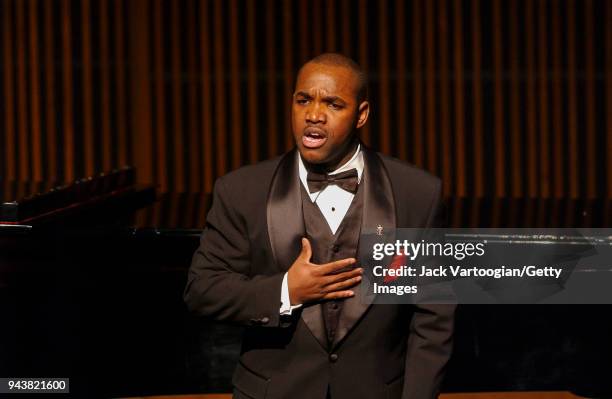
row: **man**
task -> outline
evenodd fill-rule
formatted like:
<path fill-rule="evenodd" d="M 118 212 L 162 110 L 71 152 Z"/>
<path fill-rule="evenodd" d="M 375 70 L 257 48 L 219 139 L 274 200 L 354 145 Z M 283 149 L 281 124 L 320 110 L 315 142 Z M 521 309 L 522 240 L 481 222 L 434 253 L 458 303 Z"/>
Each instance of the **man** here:
<path fill-rule="evenodd" d="M 297 149 L 281 157 L 237 170 L 217 180 L 212 205 L 199 247 L 194 256 L 184 297 L 190 309 L 198 314 L 248 325 L 243 338 L 241 357 L 233 378 L 234 398 L 305 398 L 310 399 L 395 398 L 412 399 L 436 397 L 451 347 L 454 307 L 447 305 L 412 306 L 406 305 L 368 305 L 360 300 L 359 285 L 362 271 L 356 261 L 360 231 L 372 231 L 379 226 L 388 231 L 396 227 L 424 227 L 437 225 L 440 214 L 440 181 L 426 173 L 399 161 L 373 152 L 361 145 L 355 132 L 367 122 L 369 111 L 364 73 L 355 62 L 340 54 L 323 54 L 306 63 L 298 72 L 292 106 L 292 127 Z"/>

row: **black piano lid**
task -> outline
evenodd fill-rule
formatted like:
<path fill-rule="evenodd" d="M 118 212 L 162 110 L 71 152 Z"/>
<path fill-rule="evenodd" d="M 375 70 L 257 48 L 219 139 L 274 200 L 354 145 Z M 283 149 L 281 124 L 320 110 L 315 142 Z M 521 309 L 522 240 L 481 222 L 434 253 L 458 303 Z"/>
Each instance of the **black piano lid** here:
<path fill-rule="evenodd" d="M 55 182 L 38 182 L 0 181 L 0 229 L 6 232 L 18 231 L 20 226 L 37 226 L 79 219 L 79 223 L 87 226 L 90 217 L 95 215 L 99 220 L 101 216 L 107 216 L 104 211 L 119 210 L 115 208 L 130 208 L 132 212 L 139 207 L 146 205 L 154 201 L 155 197 L 155 188 L 151 185 L 139 185 L 135 183 L 135 171 L 133 167 L 125 167 L 108 172 L 77 180 L 69 184 L 62 184 Z"/>

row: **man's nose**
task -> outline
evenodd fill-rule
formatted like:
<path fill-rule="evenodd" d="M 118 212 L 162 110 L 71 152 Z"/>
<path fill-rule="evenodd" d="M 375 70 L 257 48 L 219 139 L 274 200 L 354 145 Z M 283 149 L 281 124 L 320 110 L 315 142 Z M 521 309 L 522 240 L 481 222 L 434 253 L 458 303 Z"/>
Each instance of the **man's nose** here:
<path fill-rule="evenodd" d="M 308 109 L 306 113 L 306 121 L 310 123 L 325 123 L 326 121 L 326 115 L 324 111 L 319 104 L 315 103 L 314 102 Z"/>

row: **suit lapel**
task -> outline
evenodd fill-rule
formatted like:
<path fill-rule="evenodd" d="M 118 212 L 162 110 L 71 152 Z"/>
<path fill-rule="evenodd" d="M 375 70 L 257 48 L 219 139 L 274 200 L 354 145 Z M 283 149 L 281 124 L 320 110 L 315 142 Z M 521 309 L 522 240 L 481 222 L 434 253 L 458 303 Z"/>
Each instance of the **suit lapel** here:
<path fill-rule="evenodd" d="M 292 151 L 284 155 L 279 163 L 271 184 L 267 204 L 267 228 L 274 260 L 281 271 L 287 271 L 301 250 L 301 239 L 305 234 L 302 211 L 298 171 L 296 155 L 296 151 Z"/>
<path fill-rule="evenodd" d="M 305 231 L 301 199 L 299 175 L 296 150 L 286 154 L 280 161 L 271 185 L 267 203 L 267 227 L 273 256 L 276 264 L 283 272 L 287 271 L 301 250 L 301 238 L 305 236 Z M 327 341 L 320 303 L 303 307 L 301 317 L 313 334 L 323 347 L 327 347 Z"/>
<path fill-rule="evenodd" d="M 396 224 L 395 202 L 389 177 L 379 157 L 372 151 L 363 146 L 364 166 L 363 178 L 360 184 L 364 184 L 364 198 L 361 233 L 372 232 L 380 225 L 387 232 L 395 230 Z M 356 296 L 345 300 L 340 317 L 337 331 L 332 348 L 337 346 L 345 337 L 367 310 L 370 305 L 363 295 L 361 287 L 357 287 L 354 291 Z M 361 258 L 363 254 L 358 253 L 357 259 Z"/>

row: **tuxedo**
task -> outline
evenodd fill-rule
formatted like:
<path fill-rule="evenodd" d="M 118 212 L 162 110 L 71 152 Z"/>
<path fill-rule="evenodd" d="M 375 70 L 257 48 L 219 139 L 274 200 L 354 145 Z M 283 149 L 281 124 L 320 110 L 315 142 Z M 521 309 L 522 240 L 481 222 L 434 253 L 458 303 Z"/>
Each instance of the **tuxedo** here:
<path fill-rule="evenodd" d="M 244 333 L 240 360 L 233 377 L 234 398 L 276 399 L 283 398 L 324 399 L 328 390 L 332 399 L 355 398 L 384 398 L 423 399 L 436 397 L 451 350 L 454 305 L 369 305 L 360 298 L 361 290 L 355 289 L 355 296 L 341 301 L 341 311 L 335 316 L 333 335 L 326 326 L 330 316 L 325 303 L 311 303 L 293 311 L 290 317 L 279 315 L 282 278 L 301 251 L 301 238 L 307 235 L 303 197 L 295 149 L 281 157 L 237 170 L 217 180 L 200 245 L 194 255 L 185 292 L 185 300 L 192 312 L 220 320 L 233 321 L 247 326 Z M 360 204 L 358 218 L 361 231 L 375 231 L 379 225 L 388 231 L 398 227 L 432 227 L 440 224 L 441 185 L 438 179 L 410 165 L 363 148 L 364 168 L 358 192 Z"/>

